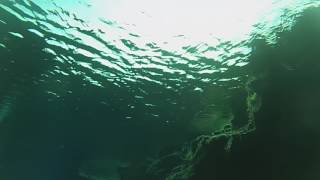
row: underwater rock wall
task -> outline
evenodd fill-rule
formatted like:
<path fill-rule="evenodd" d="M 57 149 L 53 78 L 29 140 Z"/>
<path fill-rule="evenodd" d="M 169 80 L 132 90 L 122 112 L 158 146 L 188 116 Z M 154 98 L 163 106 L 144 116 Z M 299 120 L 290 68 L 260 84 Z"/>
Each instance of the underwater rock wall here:
<path fill-rule="evenodd" d="M 297 18 L 297 22 L 290 31 L 279 33 L 277 43 L 273 45 L 262 40 L 256 40 L 251 44 L 255 50 L 252 54 L 250 67 L 252 79 L 248 81 L 247 94 L 247 125 L 235 131 L 222 132 L 218 135 L 206 136 L 201 136 L 180 150 L 162 157 L 150 166 L 152 170 L 146 179 L 187 180 L 227 180 L 231 179 L 262 180 L 278 179 L 285 180 L 314 180 L 320 178 L 320 143 L 318 139 L 320 135 L 320 62 L 320 33 L 320 22 L 320 8 L 308 8 L 302 16 Z M 160 171 L 163 176 L 158 176 Z"/>

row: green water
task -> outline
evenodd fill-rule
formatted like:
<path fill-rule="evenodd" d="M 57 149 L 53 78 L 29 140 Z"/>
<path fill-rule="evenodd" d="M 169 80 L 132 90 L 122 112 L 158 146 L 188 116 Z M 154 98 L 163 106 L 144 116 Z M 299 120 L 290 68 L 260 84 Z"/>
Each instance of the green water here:
<path fill-rule="evenodd" d="M 157 160 L 179 149 L 188 149 L 189 142 L 202 135 L 210 137 L 222 135 L 233 136 L 243 135 L 255 131 L 256 114 L 261 107 L 261 103 L 273 104 L 263 98 L 275 97 L 256 87 L 254 83 L 261 79 L 265 80 L 263 84 L 284 84 L 282 89 L 290 87 L 297 89 L 297 94 L 309 94 L 309 90 L 303 91 L 292 85 L 290 81 L 302 82 L 300 67 L 305 67 L 302 59 L 312 59 L 317 56 L 316 43 L 312 49 L 304 41 L 311 42 L 319 40 L 310 36 L 315 32 L 294 31 L 297 20 L 303 16 L 305 9 L 319 5 L 317 1 L 288 0 L 276 1 L 271 0 L 238 2 L 230 0 L 224 2 L 203 0 L 199 1 L 153 1 L 139 0 L 132 2 L 128 0 L 114 1 L 90 0 L 70 1 L 66 2 L 49 0 L 36 1 L 28 0 L 0 0 L 0 179 L 9 180 L 61 180 L 84 179 L 126 180 L 130 179 L 143 180 L 133 172 L 143 172 L 150 167 L 158 167 Z M 299 109 L 304 109 L 306 119 L 316 119 L 313 101 L 310 94 L 309 102 L 295 100 L 296 104 L 305 104 Z M 159 175 L 148 179 L 167 179 L 171 173 L 155 170 Z M 290 33 L 305 37 L 291 42 Z M 314 21 L 308 22 L 305 26 L 318 23 L 320 17 L 314 17 Z M 306 121 L 311 129 L 316 126 L 313 122 Z M 293 75 L 282 74 L 282 71 L 293 72 Z M 289 43 L 290 49 L 282 48 Z M 315 84 L 314 90 L 311 94 L 317 94 Z M 280 101 L 286 92 L 279 95 Z M 280 53 L 271 49 L 281 49 Z M 318 84 L 316 77 L 312 82 Z M 315 63 L 312 67 L 320 66 Z"/>

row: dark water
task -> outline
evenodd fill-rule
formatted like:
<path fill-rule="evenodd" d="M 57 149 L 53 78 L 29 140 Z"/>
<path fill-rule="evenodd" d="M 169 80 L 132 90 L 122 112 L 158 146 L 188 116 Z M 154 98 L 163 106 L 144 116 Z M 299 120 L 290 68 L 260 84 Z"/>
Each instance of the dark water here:
<path fill-rule="evenodd" d="M 95 16 L 95 2 L 76 1 L 65 3 L 52 1 L 10 0 L 1 0 L 0 7 L 0 169 L 0 176 L 5 180 L 60 180 L 83 179 L 120 179 L 119 170 L 150 162 L 162 154 L 177 148 L 200 135 L 209 135 L 223 131 L 245 133 L 255 129 L 255 127 L 243 128 L 254 121 L 254 114 L 260 106 L 259 96 L 247 86 L 253 80 L 270 74 L 263 72 L 267 65 L 263 59 L 270 58 L 269 49 L 255 45 L 260 42 L 274 48 L 285 42 L 298 18 L 303 15 L 305 9 L 318 3 L 312 1 L 304 2 L 274 1 L 268 11 L 261 15 L 248 32 L 240 34 L 238 38 L 207 36 L 212 39 L 199 40 L 189 35 L 173 34 L 168 39 L 151 37 L 131 28 L 139 25 L 123 24 L 107 17 Z M 284 59 L 294 59 L 299 53 L 296 49 L 307 48 L 297 40 L 295 49 L 284 49 L 278 57 L 292 55 Z M 302 64 L 295 60 L 278 63 L 279 68 L 293 73 Z M 288 81 L 282 74 L 274 75 L 275 83 L 281 84 Z M 304 107 L 306 113 L 319 104 L 308 103 Z M 285 87 L 300 89 L 288 82 Z M 307 38 L 307 34 L 297 31 L 309 41 L 314 38 Z M 264 96 L 273 96 L 258 90 Z M 299 81 L 299 75 L 291 81 Z M 311 54 L 302 58 L 313 58 Z M 313 21 L 318 22 L 319 17 L 315 17 Z M 285 33 L 280 41 L 280 34 Z M 255 7 L 238 7 L 251 9 Z M 225 24 L 233 24 L 226 20 Z M 306 119 L 319 118 L 313 116 Z M 256 106 L 256 110 L 249 107 Z"/>

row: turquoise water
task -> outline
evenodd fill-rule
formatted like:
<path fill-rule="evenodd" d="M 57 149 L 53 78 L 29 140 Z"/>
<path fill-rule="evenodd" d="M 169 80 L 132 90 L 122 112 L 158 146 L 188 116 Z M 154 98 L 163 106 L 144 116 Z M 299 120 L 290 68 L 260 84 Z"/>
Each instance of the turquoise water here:
<path fill-rule="evenodd" d="M 233 132 L 245 133 L 255 129 L 255 127 L 246 128 L 254 119 L 253 115 L 259 108 L 258 98 L 255 93 L 248 90 L 248 82 L 253 81 L 250 66 L 252 54 L 255 50 L 251 43 L 263 38 L 270 47 L 278 45 L 279 33 L 289 31 L 306 8 L 319 5 L 316 1 L 285 0 L 281 1 L 250 1 L 241 3 L 229 0 L 225 2 L 213 1 L 148 1 L 140 0 L 133 3 L 127 0 L 115 1 L 83 0 L 66 2 L 49 0 L 38 1 L 24 0 L 1 0 L 0 7 L 0 101 L 1 155 L 0 170 L 6 180 L 27 179 L 39 180 L 80 179 L 120 179 L 118 168 L 126 168 L 150 161 L 169 149 L 174 149 L 201 135 L 210 135 L 223 132 L 230 133 L 230 127 Z M 295 66 L 289 63 L 281 65 L 288 70 L 294 70 Z M 254 105 L 256 110 L 247 110 Z"/>

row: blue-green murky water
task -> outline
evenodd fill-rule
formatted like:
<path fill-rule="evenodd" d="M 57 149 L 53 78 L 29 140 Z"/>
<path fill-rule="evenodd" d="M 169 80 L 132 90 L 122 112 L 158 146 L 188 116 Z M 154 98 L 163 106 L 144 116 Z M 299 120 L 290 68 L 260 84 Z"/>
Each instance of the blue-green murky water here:
<path fill-rule="evenodd" d="M 89 177 L 119 179 L 117 172 L 118 167 L 126 166 L 152 158 L 166 149 L 174 148 L 200 135 L 209 135 L 230 126 L 236 129 L 244 124 L 232 125 L 232 121 L 236 120 L 238 114 L 247 112 L 245 91 L 250 72 L 248 66 L 252 50 L 251 41 L 264 38 L 269 45 L 277 44 L 277 33 L 290 30 L 305 8 L 318 5 L 315 1 L 284 0 L 280 1 L 267 0 L 242 2 L 232 1 L 221 2 L 217 1 L 145 1 L 141 0 L 134 2 L 128 0 L 114 1 L 64 1 L 0 0 L 0 7 L 0 123 L 1 128 L 0 165 L 0 173 L 9 180 L 23 179 L 44 180 L 72 179 Z M 244 97 L 235 110 L 234 94 Z M 295 68 L 285 63 L 283 66 L 289 70 Z"/>

